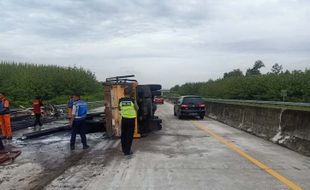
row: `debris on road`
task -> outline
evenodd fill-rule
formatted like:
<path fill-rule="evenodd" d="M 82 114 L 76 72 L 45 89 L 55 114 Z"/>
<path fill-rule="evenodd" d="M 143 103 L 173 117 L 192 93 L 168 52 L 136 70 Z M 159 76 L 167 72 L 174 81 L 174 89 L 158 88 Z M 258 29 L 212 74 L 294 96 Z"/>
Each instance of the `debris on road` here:
<path fill-rule="evenodd" d="M 15 150 L 11 148 L 5 147 L 5 149 L 0 151 L 0 164 L 2 164 L 8 161 L 14 161 L 21 153 L 21 151 L 19 150 Z"/>

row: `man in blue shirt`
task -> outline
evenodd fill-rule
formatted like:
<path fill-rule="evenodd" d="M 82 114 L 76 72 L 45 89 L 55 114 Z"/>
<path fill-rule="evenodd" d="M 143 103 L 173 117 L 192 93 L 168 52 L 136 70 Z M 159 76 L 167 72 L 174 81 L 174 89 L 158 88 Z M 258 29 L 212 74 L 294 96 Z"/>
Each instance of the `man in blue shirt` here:
<path fill-rule="evenodd" d="M 75 150 L 75 146 L 76 134 L 79 133 L 81 137 L 81 141 L 83 145 L 83 149 L 87 149 L 88 147 L 85 132 L 84 125 L 87 114 L 87 103 L 83 101 L 80 99 L 80 95 L 74 95 L 73 98 L 74 101 L 72 109 L 72 117 L 70 120 L 70 125 L 72 128 L 71 135 L 70 146 L 71 150 Z"/>

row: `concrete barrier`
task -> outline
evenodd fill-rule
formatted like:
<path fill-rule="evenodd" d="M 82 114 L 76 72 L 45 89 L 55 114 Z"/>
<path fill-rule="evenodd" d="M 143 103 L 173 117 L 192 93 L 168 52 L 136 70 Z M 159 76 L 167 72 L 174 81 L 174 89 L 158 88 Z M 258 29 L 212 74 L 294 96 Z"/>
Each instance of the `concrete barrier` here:
<path fill-rule="evenodd" d="M 261 107 L 244 105 L 239 105 L 226 103 L 210 102 L 206 102 L 207 116 L 231 126 L 245 131 L 284 146 L 295 151 L 305 155 L 310 156 L 310 112 L 306 111 L 291 110 L 287 109 Z"/>

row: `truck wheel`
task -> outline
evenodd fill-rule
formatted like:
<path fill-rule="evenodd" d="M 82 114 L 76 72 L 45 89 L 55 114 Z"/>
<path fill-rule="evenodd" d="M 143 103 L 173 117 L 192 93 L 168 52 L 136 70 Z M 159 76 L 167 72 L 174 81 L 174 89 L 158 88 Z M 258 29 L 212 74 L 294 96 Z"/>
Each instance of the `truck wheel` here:
<path fill-rule="evenodd" d="M 182 119 L 182 117 L 183 119 L 182 114 L 177 114 L 178 119 Z"/>
<path fill-rule="evenodd" d="M 152 93 L 149 86 L 147 85 L 138 85 L 138 94 L 139 98 L 152 98 Z"/>
<path fill-rule="evenodd" d="M 160 91 L 152 91 L 152 96 L 161 96 L 162 94 L 162 92 Z"/>
<path fill-rule="evenodd" d="M 204 115 L 200 115 L 200 119 L 203 120 L 204 119 Z"/>
<path fill-rule="evenodd" d="M 158 84 L 150 84 L 146 86 L 149 86 L 150 90 L 153 91 L 157 91 L 162 89 L 162 86 Z"/>
<path fill-rule="evenodd" d="M 158 125 L 158 130 L 161 130 L 162 129 L 162 125 Z"/>

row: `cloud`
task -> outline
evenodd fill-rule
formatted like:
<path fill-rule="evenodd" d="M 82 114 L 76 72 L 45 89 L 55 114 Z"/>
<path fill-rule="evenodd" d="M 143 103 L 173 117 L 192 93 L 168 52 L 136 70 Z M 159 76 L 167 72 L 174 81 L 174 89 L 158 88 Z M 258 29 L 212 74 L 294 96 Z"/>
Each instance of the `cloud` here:
<path fill-rule="evenodd" d="M 161 83 L 166 87 L 185 82 L 206 80 L 221 77 L 223 73 L 238 68 L 245 69 L 252 66 L 255 60 L 259 59 L 263 60 L 269 69 L 276 61 L 288 69 L 300 69 L 309 68 L 310 53 L 310 26 L 308 22 L 310 18 L 310 2 L 303 0 L 255 0 L 251 1 L 241 0 L 236 1 L 222 0 L 215 1 L 181 0 L 146 0 L 142 1 L 134 0 L 125 1 L 117 0 L 113 1 L 91 0 L 87 1 L 79 0 L 58 0 L 52 1 L 30 0 L 21 1 L 15 0 L 1 0 L 0 5 L 0 59 L 69 66 L 76 65 L 91 69 L 101 81 L 113 75 L 136 73 L 140 81 L 148 83 Z"/>

